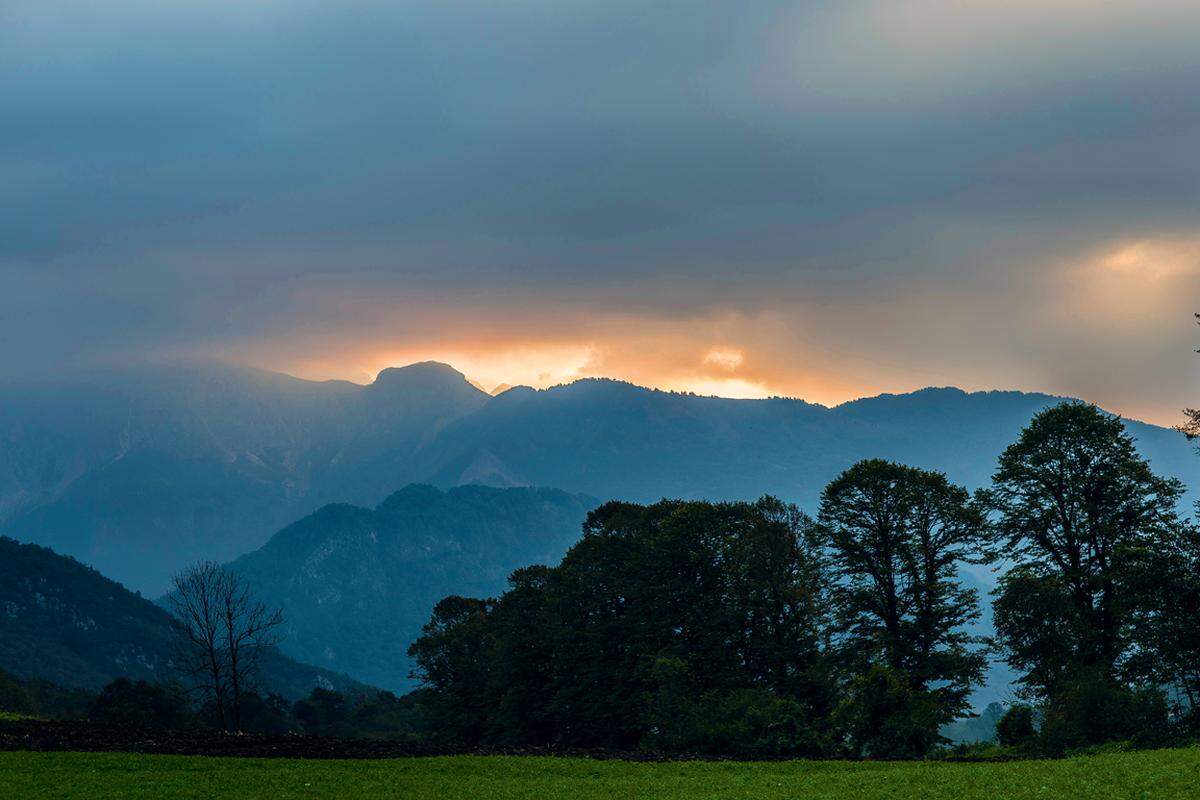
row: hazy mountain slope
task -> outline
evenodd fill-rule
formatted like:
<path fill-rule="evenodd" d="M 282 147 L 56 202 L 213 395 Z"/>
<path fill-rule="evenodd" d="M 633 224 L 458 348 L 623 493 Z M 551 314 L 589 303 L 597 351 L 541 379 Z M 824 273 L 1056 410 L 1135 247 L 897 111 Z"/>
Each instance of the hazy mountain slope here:
<path fill-rule="evenodd" d="M 952 479 L 976 487 L 988 482 L 999 454 L 1036 412 L 1062 400 L 1048 395 L 1007 392 L 966 393 L 956 389 L 928 389 L 904 395 L 885 395 L 827 408 L 787 399 L 729 400 L 661 392 L 612 381 L 589 380 L 541 391 L 515 389 L 496 397 L 481 410 L 454 423 L 417 456 L 437 485 L 453 485 L 468 480 L 505 485 L 551 485 L 604 498 L 650 501 L 663 497 L 752 500 L 766 491 L 813 508 L 823 486 L 839 472 L 859 459 L 878 456 L 947 472 Z M 1179 433 L 1149 425 L 1129 422 L 1129 428 L 1157 469 L 1195 484 L 1200 462 Z"/>
<path fill-rule="evenodd" d="M 774 487 L 793 487 L 805 483 L 809 466 L 791 455 L 799 450 L 823 450 L 832 432 L 820 426 L 827 410 L 795 400 L 740 401 L 658 392 L 615 381 L 589 380 L 542 391 L 518 388 L 497 396 L 484 409 L 449 426 L 436 441 L 417 456 L 436 484 L 453 485 L 467 479 L 485 482 L 551 485 L 604 498 L 647 500 L 663 497 L 755 497 Z"/>
<path fill-rule="evenodd" d="M 375 504 L 389 490 L 412 479 L 410 454 L 446 423 L 481 407 L 489 397 L 444 365 L 422 364 L 382 373 L 374 385 L 365 387 L 343 382 L 309 382 L 269 372 L 213 365 L 155 368 L 77 376 L 67 381 L 0 387 L 0 463 L 0 529 L 22 540 L 49 545 L 77 557 L 128 584 L 157 594 L 165 590 L 169 574 L 186 562 L 200 558 L 229 559 L 261 544 L 277 528 L 333 499 Z"/>
<path fill-rule="evenodd" d="M 20 678 L 45 680 L 62 686 L 96 689 L 118 676 L 159 681 L 176 678 L 171 669 L 172 635 L 170 616 L 163 609 L 74 560 L 38 546 L 21 544 L 0 536 L 0 668 Z M 304 696 L 317 686 L 335 687 L 352 692 L 365 688 L 340 674 L 302 664 L 275 652 L 264 661 L 264 681 L 266 688 L 292 698 Z"/>
<path fill-rule="evenodd" d="M 752 499 L 767 491 L 811 508 L 825 482 L 859 458 L 881 456 L 947 471 L 953 479 L 976 487 L 987 482 L 998 454 L 1036 411 L 1059 400 L 1046 395 L 933 389 L 856 401 L 831 409 L 791 399 L 731 400 L 655 391 L 615 381 L 587 380 L 542 391 L 519 387 L 490 398 L 449 366 L 427 363 L 385 371 L 368 387 L 342 382 L 310 382 L 268 372 L 223 366 L 177 366 L 71 376 L 57 382 L 0 386 L 0 531 L 24 541 L 49 544 L 150 595 L 164 592 L 170 572 L 197 558 L 231 559 L 263 544 L 274 531 L 330 502 L 372 506 L 406 483 L 553 486 L 603 499 L 655 500 L 662 497 Z M 1130 427 L 1157 469 L 1196 485 L 1200 464 L 1180 434 L 1131 422 Z"/>
<path fill-rule="evenodd" d="M 284 651 L 298 658 L 334 669 L 388 689 L 409 686 L 407 649 L 437 601 L 449 594 L 489 596 L 499 593 L 512 569 L 535 563 L 556 562 L 581 534 L 581 524 L 595 500 L 550 489 L 499 489 L 468 485 L 443 492 L 429 486 L 411 485 L 395 493 L 374 509 L 332 504 L 281 530 L 262 548 L 235 561 L 233 566 L 251 580 L 262 596 L 282 606 L 287 621 Z"/>

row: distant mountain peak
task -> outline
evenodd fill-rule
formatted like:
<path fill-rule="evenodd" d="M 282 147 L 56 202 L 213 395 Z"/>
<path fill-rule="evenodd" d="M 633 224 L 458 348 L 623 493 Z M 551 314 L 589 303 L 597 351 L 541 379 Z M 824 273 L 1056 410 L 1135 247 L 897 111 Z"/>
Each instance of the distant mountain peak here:
<path fill-rule="evenodd" d="M 389 401 L 400 400 L 406 406 L 431 400 L 469 403 L 472 409 L 488 399 L 489 395 L 468 380 L 465 375 L 447 364 L 431 361 L 427 361 L 400 367 L 386 368 L 379 373 L 375 381 L 366 387 L 368 396 Z"/>
<path fill-rule="evenodd" d="M 424 361 L 403 366 L 386 368 L 380 371 L 375 380 L 370 386 L 374 388 L 385 388 L 395 386 L 406 386 L 433 381 L 444 381 L 459 384 L 473 385 L 464 374 L 445 363 L 433 361 Z"/>

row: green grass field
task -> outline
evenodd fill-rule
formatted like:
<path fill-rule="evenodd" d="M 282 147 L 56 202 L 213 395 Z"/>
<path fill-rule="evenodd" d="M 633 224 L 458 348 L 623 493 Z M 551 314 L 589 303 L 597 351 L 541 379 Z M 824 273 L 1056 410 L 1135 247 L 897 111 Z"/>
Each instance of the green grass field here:
<path fill-rule="evenodd" d="M 144 798 L 167 800 L 174 798 L 316 798 L 349 800 L 451 798 L 591 800 L 595 798 L 662 798 L 696 800 L 739 798 L 781 798 L 875 800 L 927 799 L 1000 800 L 1078 798 L 1200 798 L 1200 748 L 1099 755 L 1061 760 L 996 763 L 865 763 L 826 762 L 734 763 L 639 763 L 546 758 L 454 757 L 372 761 L 308 761 L 65 753 L 0 753 L 0 797 L 6 800 Z"/>

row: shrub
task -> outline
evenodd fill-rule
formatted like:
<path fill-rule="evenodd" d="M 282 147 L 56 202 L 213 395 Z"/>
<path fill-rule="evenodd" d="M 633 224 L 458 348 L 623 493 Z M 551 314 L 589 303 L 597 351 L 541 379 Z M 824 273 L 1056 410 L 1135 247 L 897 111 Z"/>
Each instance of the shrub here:
<path fill-rule="evenodd" d="M 30 715 L 38 712 L 38 705 L 33 696 L 25 686 L 4 672 L 0 670 L 0 711 L 13 713 L 19 715 Z"/>
<path fill-rule="evenodd" d="M 649 731 L 641 742 L 646 749 L 679 752 L 690 752 L 744 757 L 805 756 L 823 755 L 828 752 L 829 743 L 802 705 L 793 699 L 779 697 L 765 689 L 739 689 L 728 692 L 710 692 L 675 706 L 669 716 L 648 719 Z"/>
<path fill-rule="evenodd" d="M 1007 747 L 1023 745 L 1032 740 L 1036 735 L 1033 710 L 1029 705 L 1017 704 L 1008 709 L 996 723 L 996 733 L 999 744 Z"/>
<path fill-rule="evenodd" d="M 1069 682 L 1047 704 L 1046 715 L 1039 738 L 1041 748 L 1049 754 L 1060 754 L 1069 749 L 1091 746 L 1119 740 L 1131 739 L 1146 744 L 1161 740 L 1168 735 L 1168 707 L 1162 692 L 1154 689 L 1132 689 L 1112 682 L 1099 675 L 1088 674 Z"/>
<path fill-rule="evenodd" d="M 153 684 L 143 680 L 133 682 L 126 678 L 119 678 L 106 685 L 92 702 L 89 712 L 89 719 L 106 724 L 140 727 L 163 728 L 177 728 L 188 727 L 193 720 L 188 701 L 182 691 L 176 687 Z"/>
<path fill-rule="evenodd" d="M 324 736 L 338 736 L 345 735 L 347 721 L 350 714 L 350 706 L 345 696 L 337 691 L 315 688 L 308 698 L 296 701 L 293 707 L 294 717 L 306 733 Z"/>
<path fill-rule="evenodd" d="M 278 734 L 289 732 L 292 728 L 290 720 L 290 705 L 285 698 L 272 692 L 265 697 L 253 692 L 242 695 L 241 701 L 242 705 L 240 713 L 242 730 L 253 733 Z"/>
<path fill-rule="evenodd" d="M 938 745 L 945 741 L 938 733 L 941 713 L 933 693 L 913 691 L 905 673 L 875 665 L 851 683 L 847 698 L 839 708 L 836 716 L 840 728 L 845 732 L 854 754 L 873 758 L 896 759 L 926 757 Z"/>

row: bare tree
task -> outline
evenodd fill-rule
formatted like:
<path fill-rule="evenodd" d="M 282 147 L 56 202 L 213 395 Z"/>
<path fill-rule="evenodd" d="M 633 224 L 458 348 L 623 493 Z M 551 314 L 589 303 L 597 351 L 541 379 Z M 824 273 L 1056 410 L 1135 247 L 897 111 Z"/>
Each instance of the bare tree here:
<path fill-rule="evenodd" d="M 284 623 L 280 609 L 270 607 L 255 598 L 249 586 L 233 571 L 226 569 L 220 597 L 228 676 L 231 694 L 234 728 L 240 730 L 241 701 L 243 692 L 254 688 L 259 671 L 261 654 L 265 648 L 277 644 L 279 640 L 277 629 Z"/>
<path fill-rule="evenodd" d="M 262 650 L 278 642 L 277 629 L 283 622 L 282 613 L 256 599 L 247 583 L 235 572 L 215 562 L 205 561 L 188 567 L 172 577 L 173 590 L 168 596 L 168 603 L 176 618 L 178 631 L 177 664 L 192 684 L 213 702 L 219 723 L 223 730 L 240 729 L 242 696 L 253 687 L 258 675 Z"/>
<path fill-rule="evenodd" d="M 222 566 L 207 560 L 188 567 L 172 576 L 173 591 L 167 596 L 168 604 L 176 619 L 177 638 L 175 660 L 177 668 L 188 678 L 188 682 L 213 702 L 220 726 L 224 731 L 228 728 L 226 716 L 226 693 L 228 681 L 223 653 L 221 607 L 218 597 L 223 571 Z"/>

